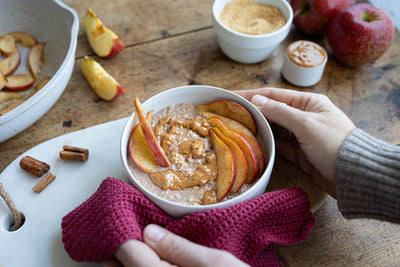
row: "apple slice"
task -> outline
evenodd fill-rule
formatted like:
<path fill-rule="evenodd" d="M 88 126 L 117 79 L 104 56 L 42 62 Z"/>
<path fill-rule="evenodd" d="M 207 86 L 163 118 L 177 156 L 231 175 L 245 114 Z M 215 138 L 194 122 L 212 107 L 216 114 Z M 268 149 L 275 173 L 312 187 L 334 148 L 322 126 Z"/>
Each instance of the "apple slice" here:
<path fill-rule="evenodd" d="M 50 77 L 46 77 L 46 78 L 42 80 L 35 85 L 35 90 L 38 91 L 44 87 L 48 82 L 48 80 L 49 82 L 51 78 Z"/>
<path fill-rule="evenodd" d="M 232 152 L 235 158 L 236 162 L 236 170 L 237 168 L 235 181 L 231 189 L 230 193 L 239 191 L 245 182 L 247 175 L 247 165 L 246 158 L 243 152 L 240 148 L 234 141 L 227 137 L 223 135 L 219 129 L 215 127 L 211 128 L 217 136 L 225 143 Z"/>
<path fill-rule="evenodd" d="M 38 43 L 33 46 L 32 47 L 28 56 L 28 62 L 30 70 L 35 80 L 36 79 L 37 79 L 41 71 L 42 66 L 44 63 L 44 48 L 46 44 L 47 43 Z"/>
<path fill-rule="evenodd" d="M 17 100 L 8 104 L 1 109 L 0 112 L 0 116 L 4 115 L 5 114 L 13 109 L 17 107 L 25 101 L 26 100 L 20 99 L 18 100 Z"/>
<path fill-rule="evenodd" d="M 92 9 L 88 8 L 87 12 L 84 17 L 83 22 L 89 43 L 91 47 L 98 56 L 103 57 L 110 57 L 120 52 L 124 47 L 124 45 L 117 35 L 113 31 L 106 27 L 93 11 Z"/>
<path fill-rule="evenodd" d="M 4 76 L 7 76 L 11 74 L 16 70 L 19 65 L 20 61 L 20 53 L 15 43 L 15 41 L 11 36 L 7 35 L 3 36 L 2 36 L 1 40 L 3 40 L 0 45 L 0 49 L 4 54 L 5 58 L 1 61 L 0 62 L 0 72 L 2 72 Z"/>
<path fill-rule="evenodd" d="M 255 122 L 251 114 L 244 107 L 237 103 L 232 101 L 224 100 L 218 100 L 212 102 L 208 104 L 201 104 L 196 107 L 196 112 L 199 113 L 206 111 L 215 113 L 219 115 L 227 117 L 238 121 L 244 125 L 256 136 L 257 131 L 257 127 Z"/>
<path fill-rule="evenodd" d="M 214 149 L 216 154 L 217 166 L 216 189 L 216 201 L 218 202 L 228 195 L 235 181 L 236 175 L 236 162 L 235 158 L 233 154 L 227 145 L 218 137 L 214 131 L 210 130 L 210 137 L 211 143 Z"/>
<path fill-rule="evenodd" d="M 7 55 L 8 54 L 12 53 L 16 48 L 16 42 L 14 38 L 11 35 L 7 34 L 0 37 L 0 51 Z"/>
<path fill-rule="evenodd" d="M 31 75 L 29 74 L 16 74 L 12 75 L 9 75 L 7 78 L 7 82 L 5 86 L 5 89 L 13 91 L 20 91 L 25 90 L 32 86 L 33 85 L 35 81 Z"/>
<path fill-rule="evenodd" d="M 8 92 L 0 91 L 0 104 L 2 104 L 6 102 L 11 100 L 22 99 L 22 96 L 20 94 L 13 92 Z"/>
<path fill-rule="evenodd" d="M 229 138 L 235 142 L 240 148 L 243 152 L 246 158 L 246 161 L 248 166 L 248 170 L 246 179 L 246 183 L 251 183 L 258 177 L 259 171 L 259 165 L 257 157 L 254 150 L 250 144 L 240 135 L 230 130 L 228 126 L 221 120 L 215 117 L 208 120 L 210 126 L 215 127 L 219 129 L 223 135 Z"/>
<path fill-rule="evenodd" d="M 0 90 L 2 90 L 6 84 L 7 81 L 5 77 L 1 71 L 0 74 Z"/>
<path fill-rule="evenodd" d="M 138 123 L 133 130 L 129 139 L 128 145 L 128 149 L 132 160 L 137 167 L 142 171 L 147 173 L 151 173 L 156 171 L 159 166 L 153 155 L 150 150 L 149 146 L 147 144 L 145 139 L 141 128 Z"/>
<path fill-rule="evenodd" d="M 149 148 L 152 154 L 159 166 L 164 167 L 168 167 L 169 163 L 165 155 L 163 150 L 157 141 L 157 140 L 146 118 L 145 111 L 138 97 L 136 95 L 134 102 L 136 111 L 139 121 L 139 125 L 140 125 L 143 132 L 144 137 Z"/>
<path fill-rule="evenodd" d="M 122 87 L 110 74 L 105 71 L 101 65 L 91 58 L 86 57 L 81 60 L 80 64 L 80 68 L 82 73 L 88 82 L 93 91 L 102 99 L 107 101 L 111 100 L 124 93 L 126 91 Z"/>
<path fill-rule="evenodd" d="M 15 42 L 19 43 L 23 46 L 29 48 L 33 47 L 37 42 L 35 38 L 31 35 L 25 32 L 17 31 L 9 33 L 9 35 L 14 38 Z"/>

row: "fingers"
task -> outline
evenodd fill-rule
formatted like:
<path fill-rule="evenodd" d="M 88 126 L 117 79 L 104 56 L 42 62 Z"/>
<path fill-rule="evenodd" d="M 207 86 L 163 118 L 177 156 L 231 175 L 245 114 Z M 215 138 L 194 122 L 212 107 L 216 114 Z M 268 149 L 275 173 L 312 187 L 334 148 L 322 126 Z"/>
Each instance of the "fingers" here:
<path fill-rule="evenodd" d="M 171 266 L 160 259 L 160 258 L 149 246 L 142 242 L 135 239 L 131 239 L 122 244 L 117 250 L 114 255 L 116 259 L 126 267 L 137 266 Z M 105 266 L 110 267 L 115 267 L 119 265 L 111 265 L 116 264 L 113 260 L 107 262 Z"/>
<path fill-rule="evenodd" d="M 256 95 L 252 97 L 251 102 L 256 105 L 268 120 L 281 126 L 291 131 L 296 134 L 301 128 L 305 118 L 306 114 L 302 111 L 292 107 L 282 102 L 278 102 L 276 101 L 260 95 Z"/>
<path fill-rule="evenodd" d="M 170 263 L 180 266 L 208 266 L 212 265 L 217 266 L 248 266 L 227 252 L 209 248 L 196 244 L 174 234 L 156 225 L 148 225 L 144 230 L 143 236 L 145 243 L 149 245 L 162 259 Z"/>

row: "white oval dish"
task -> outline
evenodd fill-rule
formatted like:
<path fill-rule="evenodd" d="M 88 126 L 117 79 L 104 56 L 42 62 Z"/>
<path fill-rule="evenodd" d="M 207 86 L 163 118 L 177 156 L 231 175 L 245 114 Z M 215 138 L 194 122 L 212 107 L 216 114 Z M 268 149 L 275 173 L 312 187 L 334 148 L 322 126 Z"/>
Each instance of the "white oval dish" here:
<path fill-rule="evenodd" d="M 46 42 L 44 53 L 45 62 L 40 77 L 51 77 L 50 81 L 39 91 L 17 107 L 0 117 L 0 143 L 14 136 L 31 125 L 44 115 L 55 103 L 59 98 L 65 89 L 71 76 L 74 65 L 79 27 L 79 20 L 76 12 L 65 4 L 60 0 L 50 0 L 38 1 L 33 4 L 31 0 L 10 0 L 8 1 L 3 1 L 0 6 L 0 23 L 2 26 L 0 30 L 0 35 L 15 31 L 23 31 L 28 33 L 35 37 L 39 42 Z"/>
<path fill-rule="evenodd" d="M 213 22 L 213 26 L 216 33 L 218 42 L 221 49 L 228 57 L 238 62 L 248 64 L 260 62 L 268 58 L 288 35 L 293 19 L 293 12 L 289 3 L 285 0 L 255 0 L 257 2 L 274 6 L 279 8 L 286 19 L 286 23 L 283 27 L 276 31 L 268 34 L 255 35 L 240 33 L 229 28 L 220 21 L 219 17 L 226 4 L 233 0 L 215 0 L 212 8 Z"/>
<path fill-rule="evenodd" d="M 266 164 L 264 172 L 251 188 L 235 198 L 225 201 L 210 205 L 187 205 L 181 204 L 164 199 L 154 194 L 142 186 L 135 178 L 133 173 L 130 168 L 134 164 L 130 158 L 128 150 L 128 141 L 132 130 L 136 123 L 134 125 L 135 117 L 135 112 L 130 116 L 123 130 L 121 138 L 120 154 L 124 170 L 133 185 L 152 201 L 171 216 L 176 217 L 180 217 L 190 213 L 203 211 L 215 208 L 227 207 L 258 196 L 264 193 L 268 184 L 271 174 L 275 158 L 275 146 L 272 131 L 267 121 L 263 115 L 255 106 L 245 99 L 238 95 L 230 91 L 224 89 L 208 86 L 194 85 L 192 86 L 183 86 L 167 90 L 152 97 L 143 103 L 145 110 L 154 110 L 155 113 L 160 110 L 174 104 L 187 103 L 199 104 L 202 103 L 208 103 L 217 100 L 229 100 L 234 101 L 245 107 L 253 116 L 256 122 L 258 129 L 257 138 L 263 142 L 260 142 L 265 155 Z"/>

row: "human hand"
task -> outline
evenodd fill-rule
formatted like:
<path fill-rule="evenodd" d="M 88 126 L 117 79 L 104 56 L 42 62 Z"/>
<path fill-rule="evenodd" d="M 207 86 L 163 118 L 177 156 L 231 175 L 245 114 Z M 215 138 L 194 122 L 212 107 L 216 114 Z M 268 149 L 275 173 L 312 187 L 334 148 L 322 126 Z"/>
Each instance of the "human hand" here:
<path fill-rule="evenodd" d="M 269 88 L 260 88 L 260 89 L 236 91 L 236 93 L 242 96 L 256 105 L 269 121 L 280 126 L 274 129 L 276 148 L 278 154 L 291 161 L 298 164 L 305 172 L 313 177 L 316 182 L 328 193 L 332 196 L 336 198 L 336 192 L 334 172 L 335 162 L 339 151 L 344 141 L 350 132 L 354 130 L 355 126 L 351 120 L 324 95 L 296 91 L 287 89 Z M 293 142 L 288 136 L 292 133 L 298 142 Z"/>
<path fill-rule="evenodd" d="M 148 225 L 143 232 L 143 242 L 133 239 L 127 241 L 118 248 L 114 255 L 115 259 L 110 260 L 104 263 L 104 267 L 117 267 L 122 265 L 126 267 L 137 266 L 223 266 L 249 266 L 238 259 L 231 254 L 225 251 L 210 248 L 196 244 L 176 235 L 157 225 Z"/>

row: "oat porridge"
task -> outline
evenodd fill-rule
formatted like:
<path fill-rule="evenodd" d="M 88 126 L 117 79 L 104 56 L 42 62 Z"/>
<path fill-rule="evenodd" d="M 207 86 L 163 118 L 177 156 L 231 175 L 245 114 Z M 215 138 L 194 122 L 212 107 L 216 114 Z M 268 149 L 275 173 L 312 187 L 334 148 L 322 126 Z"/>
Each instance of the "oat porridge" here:
<path fill-rule="evenodd" d="M 215 198 L 215 192 L 217 172 L 217 164 L 216 155 L 210 141 L 209 132 L 211 127 L 207 119 L 200 114 L 196 114 L 196 105 L 184 103 L 171 106 L 159 111 L 153 115 L 152 129 L 157 141 L 162 148 L 171 166 L 164 168 L 158 166 L 155 171 L 148 173 L 141 171 L 134 163 L 130 161 L 130 168 L 137 181 L 149 191 L 165 199 L 182 204 L 196 205 L 200 205 L 216 203 Z M 230 194 L 222 200 L 231 199 L 247 190 L 251 187 L 251 184 L 243 184 L 239 191 Z"/>

